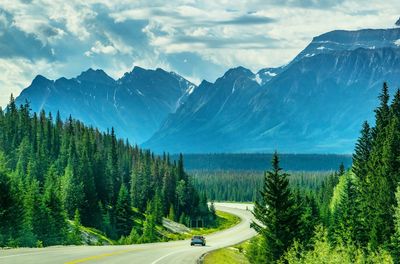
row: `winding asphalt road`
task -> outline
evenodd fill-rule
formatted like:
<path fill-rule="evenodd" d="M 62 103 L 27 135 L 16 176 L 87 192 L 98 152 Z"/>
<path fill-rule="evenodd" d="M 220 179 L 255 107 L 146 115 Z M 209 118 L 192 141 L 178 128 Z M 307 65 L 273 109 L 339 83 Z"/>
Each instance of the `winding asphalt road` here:
<path fill-rule="evenodd" d="M 239 224 L 229 229 L 206 236 L 207 246 L 203 247 L 199 246 L 192 247 L 189 240 L 167 242 L 135 245 L 117 246 L 62 246 L 43 248 L 27 248 L 0 250 L 0 263 L 15 264 L 47 264 L 62 263 L 66 264 L 89 263 L 105 263 L 109 264 L 124 263 L 156 264 L 167 263 L 171 264 L 190 263 L 194 263 L 205 253 L 216 249 L 233 245 L 248 239 L 255 235 L 255 231 L 250 228 L 250 222 L 253 218 L 251 212 L 246 210 L 247 205 L 249 209 L 253 208 L 249 205 L 230 203 L 216 203 L 215 205 L 217 210 L 225 211 L 239 216 L 242 220 Z"/>

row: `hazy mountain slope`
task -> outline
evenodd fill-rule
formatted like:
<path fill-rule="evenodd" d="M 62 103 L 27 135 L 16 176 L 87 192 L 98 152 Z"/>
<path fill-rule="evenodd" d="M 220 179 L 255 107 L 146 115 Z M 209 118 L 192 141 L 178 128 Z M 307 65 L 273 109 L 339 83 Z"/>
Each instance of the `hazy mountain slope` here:
<path fill-rule="evenodd" d="M 194 89 L 194 85 L 175 73 L 167 72 L 161 69 L 147 70 L 135 66 L 132 72 L 127 73 L 118 80 L 114 80 L 103 71 L 90 69 L 77 77 L 71 79 L 61 78 L 55 81 L 49 80 L 41 76 L 37 76 L 29 87 L 24 90 L 17 99 L 17 103 L 22 103 L 28 100 L 33 110 L 39 112 L 42 108 L 55 114 L 58 110 L 63 118 L 67 118 L 70 114 L 75 118 L 104 130 L 113 126 L 119 135 L 134 142 L 140 143 L 149 138 L 156 130 L 168 114 L 174 112 L 178 106 L 186 100 L 188 93 Z"/>
<path fill-rule="evenodd" d="M 313 42 L 288 65 L 283 68 L 270 79 L 263 82 L 258 81 L 259 73 L 255 75 L 241 68 L 232 80 L 227 80 L 226 76 L 231 70 L 213 84 L 203 82 L 196 91 L 188 99 L 187 104 L 178 109 L 175 114 L 171 114 L 164 124 L 144 146 L 160 151 L 183 152 L 256 152 L 278 150 L 282 152 L 351 152 L 363 120 L 372 120 L 371 113 L 377 102 L 376 98 L 384 80 L 394 89 L 400 84 L 400 49 L 398 45 L 400 37 L 400 29 L 385 30 L 335 31 L 314 38 Z M 245 80 L 242 89 L 234 89 L 237 80 Z M 232 95 L 226 91 L 236 90 Z M 326 48 L 320 48 L 323 42 Z"/>

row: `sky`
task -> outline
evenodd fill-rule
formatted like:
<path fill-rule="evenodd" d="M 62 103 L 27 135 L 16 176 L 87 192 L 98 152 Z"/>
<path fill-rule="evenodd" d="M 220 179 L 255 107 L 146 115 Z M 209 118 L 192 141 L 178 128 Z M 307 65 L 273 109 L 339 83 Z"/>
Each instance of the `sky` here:
<path fill-rule="evenodd" d="M 116 80 L 135 66 L 153 69 L 158 67 L 170 71 L 174 71 L 198 85 L 204 79 L 212 82 L 230 68 L 240 66 L 246 67 L 255 72 L 263 68 L 280 66 L 289 62 L 316 36 L 335 29 L 354 30 L 364 28 L 392 28 L 400 15 L 400 5 L 398 0 L 261 0 L 230 0 L 216 1 L 176 0 L 172 1 L 124 0 L 117 1 L 97 0 L 0 0 L 0 105 L 5 106 L 12 92 L 16 97 L 39 73 L 52 80 L 62 77 L 73 78 L 89 68 L 102 69 Z"/>

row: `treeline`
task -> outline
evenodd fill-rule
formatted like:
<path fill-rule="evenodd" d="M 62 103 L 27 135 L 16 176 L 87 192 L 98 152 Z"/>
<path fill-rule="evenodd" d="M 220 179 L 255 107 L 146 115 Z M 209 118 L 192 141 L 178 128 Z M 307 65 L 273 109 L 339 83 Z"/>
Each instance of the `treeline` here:
<path fill-rule="evenodd" d="M 268 164 L 264 161 L 272 159 L 273 154 L 263 153 L 221 153 L 217 154 L 185 154 L 185 167 L 188 171 L 195 170 L 203 170 L 207 171 L 220 170 L 236 171 L 239 170 L 264 171 L 268 169 Z M 293 171 L 335 171 L 342 162 L 346 168 L 350 167 L 352 163 L 351 155 L 323 154 L 280 154 L 281 164 L 286 170 Z M 179 160 L 179 155 L 171 155 L 172 160 Z"/>
<path fill-rule="evenodd" d="M 52 116 L 42 111 L 39 115 L 30 113 L 29 104 L 17 106 L 12 96 L 10 102 L 4 111 L 0 109 L 0 246 L 29 246 L 80 243 L 77 225 L 97 228 L 113 239 L 126 239 L 130 242 L 150 242 L 157 239 L 156 225 L 160 224 L 163 216 L 168 216 L 174 220 L 190 224 L 191 219 L 210 218 L 206 196 L 200 196 L 194 188 L 188 175 L 184 170 L 182 156 L 175 162 L 171 162 L 168 155 L 154 156 L 150 151 L 144 150 L 116 138 L 114 131 L 104 133 L 70 118 L 63 123 L 58 113 L 54 120 Z M 69 219 L 74 220 L 75 226 L 70 224 Z"/>
<path fill-rule="evenodd" d="M 195 188 L 202 193 L 206 193 L 209 199 L 215 201 L 227 201 L 250 202 L 256 201 L 263 183 L 264 173 L 260 171 L 215 171 L 193 170 L 188 172 L 193 177 Z M 303 191 L 318 191 L 322 186 L 326 180 L 334 172 L 326 171 L 319 172 L 303 171 L 297 171 L 295 172 L 291 172 L 288 178 L 291 186 L 292 186 Z"/>
<path fill-rule="evenodd" d="M 259 222 L 253 223 L 254 228 L 260 233 L 259 237 L 252 241 L 248 255 L 249 259 L 254 263 L 400 263 L 400 90 L 398 90 L 389 105 L 388 87 L 385 83 L 379 98 L 380 104 L 375 110 L 375 126 L 371 127 L 366 121 L 363 125 L 361 135 L 356 145 L 353 157 L 353 166 L 347 171 L 342 167 L 338 173 L 326 179 L 320 190 L 304 192 L 289 187 L 288 176 L 280 168 L 278 157 L 274 156 L 271 171 L 267 172 L 264 180 L 261 199 L 256 202 L 254 213 Z"/>

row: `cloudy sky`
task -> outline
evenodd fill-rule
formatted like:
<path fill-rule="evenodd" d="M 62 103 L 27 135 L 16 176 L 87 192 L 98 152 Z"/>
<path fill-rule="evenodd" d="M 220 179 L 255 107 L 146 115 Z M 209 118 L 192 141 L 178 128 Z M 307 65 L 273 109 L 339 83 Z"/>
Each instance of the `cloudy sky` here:
<path fill-rule="evenodd" d="M 208 1 L 184 0 L 169 1 L 127 0 L 114 1 L 100 0 L 0 0 L 0 105 L 5 105 L 11 92 L 17 95 L 38 74 L 54 79 L 64 76 L 68 78 L 73 77 L 90 67 L 104 69 L 111 77 L 118 78 L 136 65 L 147 68 L 159 67 L 176 72 L 197 83 L 204 79 L 213 81 L 229 68 L 241 65 L 256 71 L 265 67 L 279 66 L 288 62 L 311 41 L 312 37 L 334 29 L 389 28 L 393 26 L 400 14 L 400 6 L 397 0 L 261 0 L 244 1 L 240 0 Z"/>

